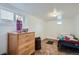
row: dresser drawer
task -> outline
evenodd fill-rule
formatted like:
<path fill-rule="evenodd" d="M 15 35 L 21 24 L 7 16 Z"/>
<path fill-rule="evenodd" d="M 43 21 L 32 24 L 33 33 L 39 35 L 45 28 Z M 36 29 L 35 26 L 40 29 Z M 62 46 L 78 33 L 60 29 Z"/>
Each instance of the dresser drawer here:
<path fill-rule="evenodd" d="M 22 53 L 24 55 L 29 55 L 33 53 L 34 53 L 35 49 L 34 51 L 34 48 L 31 48 Z"/>
<path fill-rule="evenodd" d="M 21 39 L 20 38 L 18 44 L 21 45 L 22 45 L 32 40 L 32 38 L 31 40 L 28 36 L 27 38 Z"/>
<path fill-rule="evenodd" d="M 29 48 L 31 49 L 25 50 L 24 52 L 20 52 L 17 54 L 22 55 L 29 55 L 33 53 L 35 51 L 34 48 Z"/>
<path fill-rule="evenodd" d="M 35 39 L 33 38 L 28 37 L 23 39 L 22 39 L 18 41 L 18 44 L 19 46 L 25 44 L 29 42 L 33 42 L 31 41 L 35 42 Z"/>
<path fill-rule="evenodd" d="M 28 45 L 22 48 L 18 49 L 19 53 L 17 54 L 29 54 L 30 52 L 35 50 L 35 45 L 33 44 L 29 44 L 31 45 Z"/>
<path fill-rule="evenodd" d="M 19 35 L 19 39 L 25 39 L 23 38 L 34 36 L 34 34 L 32 33 L 28 33 L 26 34 L 21 34 Z"/>
<path fill-rule="evenodd" d="M 35 50 L 35 33 L 33 32 L 19 32 L 21 33 L 17 32 L 11 32 L 10 34 L 9 32 L 8 39 L 8 53 L 14 55 L 18 55 L 16 54 L 23 55 L 28 55 L 34 52 Z"/>
<path fill-rule="evenodd" d="M 22 45 L 20 45 L 18 46 L 18 50 L 22 50 L 28 48 L 32 46 L 35 46 L 35 42 L 33 41 L 29 42 L 28 42 Z"/>

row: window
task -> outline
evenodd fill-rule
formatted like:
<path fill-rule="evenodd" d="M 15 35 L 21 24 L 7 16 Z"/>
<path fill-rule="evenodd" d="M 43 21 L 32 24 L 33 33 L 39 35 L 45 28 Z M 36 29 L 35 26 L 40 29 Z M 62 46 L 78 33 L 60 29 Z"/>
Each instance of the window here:
<path fill-rule="evenodd" d="M 60 16 L 57 16 L 57 24 L 62 24 L 63 20 L 63 19 L 62 15 L 58 15 Z"/>
<path fill-rule="evenodd" d="M 14 19 L 14 13 L 1 9 L 0 8 L 0 12 L 1 16 L 0 16 L 2 20 L 6 20 L 13 21 Z"/>
<path fill-rule="evenodd" d="M 57 24 L 62 24 L 62 21 L 57 21 Z"/>

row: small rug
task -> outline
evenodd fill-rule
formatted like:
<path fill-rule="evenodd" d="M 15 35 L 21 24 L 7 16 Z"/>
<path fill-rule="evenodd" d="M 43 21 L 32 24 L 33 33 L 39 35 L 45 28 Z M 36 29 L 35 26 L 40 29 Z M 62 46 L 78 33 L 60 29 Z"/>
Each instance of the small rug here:
<path fill-rule="evenodd" d="M 45 43 L 49 44 L 53 44 L 53 41 L 48 41 Z"/>

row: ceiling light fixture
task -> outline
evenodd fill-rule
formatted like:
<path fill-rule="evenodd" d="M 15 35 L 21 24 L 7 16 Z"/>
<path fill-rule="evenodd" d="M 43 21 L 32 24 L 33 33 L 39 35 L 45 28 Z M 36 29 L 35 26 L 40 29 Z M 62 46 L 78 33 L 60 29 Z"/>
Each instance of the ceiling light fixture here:
<path fill-rule="evenodd" d="M 55 9 L 54 8 L 53 12 L 49 13 L 48 16 L 51 17 L 56 17 L 58 14 L 57 10 Z"/>
<path fill-rule="evenodd" d="M 63 19 L 62 12 L 60 11 L 56 11 L 58 10 L 54 8 L 53 10 L 54 11 L 48 14 L 49 17 L 56 17 L 57 19 L 57 24 L 62 24 Z"/>

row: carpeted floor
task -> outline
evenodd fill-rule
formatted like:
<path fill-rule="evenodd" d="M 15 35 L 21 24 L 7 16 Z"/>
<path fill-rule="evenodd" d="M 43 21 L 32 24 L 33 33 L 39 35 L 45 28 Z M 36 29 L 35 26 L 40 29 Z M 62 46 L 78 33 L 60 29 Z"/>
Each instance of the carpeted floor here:
<path fill-rule="evenodd" d="M 79 52 L 75 51 L 71 51 L 70 49 L 66 49 L 59 51 L 57 47 L 57 41 L 52 39 L 53 43 L 54 44 L 49 44 L 45 43 L 49 40 L 47 39 L 46 39 L 42 41 L 41 46 L 42 46 L 41 50 L 39 50 L 35 51 L 35 55 L 78 55 L 79 53 Z"/>

